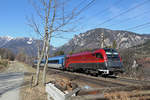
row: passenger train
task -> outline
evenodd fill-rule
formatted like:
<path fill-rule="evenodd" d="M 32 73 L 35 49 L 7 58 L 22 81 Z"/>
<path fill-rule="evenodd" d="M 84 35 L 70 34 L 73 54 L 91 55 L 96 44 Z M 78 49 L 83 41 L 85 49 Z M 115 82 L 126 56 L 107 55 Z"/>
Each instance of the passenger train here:
<path fill-rule="evenodd" d="M 104 49 L 99 49 L 92 52 L 86 52 L 78 53 L 70 55 L 63 55 L 49 58 L 48 61 L 48 67 L 50 68 L 54 68 L 63 70 L 74 71 L 81 71 L 85 73 L 88 73 L 98 75 L 111 75 L 121 73 L 125 72 L 124 71 L 124 70 L 121 58 L 119 54 L 116 50 L 108 48 L 102 48 Z M 42 59 L 41 66 L 44 66 L 45 61 L 43 60 Z M 34 67 L 37 63 L 37 61 L 34 61 Z"/>

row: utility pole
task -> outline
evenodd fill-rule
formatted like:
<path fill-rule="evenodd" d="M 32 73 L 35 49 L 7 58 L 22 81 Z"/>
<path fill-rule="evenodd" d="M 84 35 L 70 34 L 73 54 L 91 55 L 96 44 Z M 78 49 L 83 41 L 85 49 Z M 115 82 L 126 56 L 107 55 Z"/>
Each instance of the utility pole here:
<path fill-rule="evenodd" d="M 101 34 L 101 41 L 102 39 L 101 43 L 102 41 L 101 48 L 104 48 L 104 33 Z"/>

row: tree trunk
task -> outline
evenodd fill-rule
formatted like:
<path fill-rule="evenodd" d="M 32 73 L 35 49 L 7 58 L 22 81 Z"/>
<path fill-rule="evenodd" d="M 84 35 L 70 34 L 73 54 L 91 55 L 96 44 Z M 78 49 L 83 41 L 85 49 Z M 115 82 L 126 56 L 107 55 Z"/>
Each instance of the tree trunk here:
<path fill-rule="evenodd" d="M 49 47 L 51 37 L 50 35 L 50 39 L 49 37 L 46 43 L 46 61 L 44 66 L 43 73 L 42 82 L 44 86 L 46 82 L 46 73 L 48 65 L 49 52 L 50 46 Z"/>
<path fill-rule="evenodd" d="M 39 79 L 40 69 L 40 65 L 43 58 L 45 49 L 46 42 L 45 38 L 44 41 L 43 48 L 41 54 L 38 59 L 37 67 L 36 76 L 35 82 L 35 86 L 38 85 Z"/>
<path fill-rule="evenodd" d="M 44 66 L 43 73 L 42 84 L 45 85 L 46 81 L 46 72 L 48 64 L 48 54 L 46 57 L 46 62 Z"/>

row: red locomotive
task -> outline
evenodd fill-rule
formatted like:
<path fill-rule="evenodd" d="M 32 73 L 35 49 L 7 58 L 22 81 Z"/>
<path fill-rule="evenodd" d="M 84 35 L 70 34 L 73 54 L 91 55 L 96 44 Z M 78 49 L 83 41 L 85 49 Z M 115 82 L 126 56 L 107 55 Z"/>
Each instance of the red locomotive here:
<path fill-rule="evenodd" d="M 96 75 L 105 74 L 110 75 L 118 73 L 122 73 L 123 71 L 123 67 L 122 62 L 120 56 L 117 52 L 116 50 L 108 48 L 103 48 L 105 49 L 100 49 L 93 52 L 86 52 L 70 55 L 66 56 L 65 59 L 65 69 L 67 70 L 76 71 L 80 70 L 78 71 L 84 71 L 86 73 L 92 73 Z"/>

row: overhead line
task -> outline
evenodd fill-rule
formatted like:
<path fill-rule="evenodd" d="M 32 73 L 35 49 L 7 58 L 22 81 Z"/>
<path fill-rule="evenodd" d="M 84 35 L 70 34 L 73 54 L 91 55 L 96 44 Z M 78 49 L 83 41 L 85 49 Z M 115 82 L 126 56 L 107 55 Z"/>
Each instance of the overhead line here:
<path fill-rule="evenodd" d="M 97 25 L 102 25 L 115 19 L 116 18 L 117 18 L 135 9 L 145 4 L 150 1 L 150 0 L 145 0 L 145 1 L 131 8 L 130 8 L 123 12 L 115 16 L 111 17 L 111 18 L 106 20 L 99 24 Z"/>
<path fill-rule="evenodd" d="M 76 6 L 75 6 L 73 10 L 75 10 L 80 7 L 78 6 L 82 6 L 80 5 L 82 4 L 87 0 L 83 0 Z"/>
<path fill-rule="evenodd" d="M 79 14 L 83 12 L 83 11 L 87 9 L 90 5 L 96 1 L 97 0 L 93 0 L 91 1 L 84 7 L 76 14 Z"/>
<path fill-rule="evenodd" d="M 108 10 L 112 7 L 107 7 L 105 8 L 99 12 L 95 14 L 97 15 L 96 16 L 101 14 L 105 12 L 107 11 L 105 10 Z M 118 5 L 120 3 L 122 3 L 120 2 L 124 0 L 119 0 L 117 1 L 112 5 Z M 94 15 L 94 17 L 95 17 L 95 16 Z"/>
<path fill-rule="evenodd" d="M 150 11 L 144 11 L 146 12 L 144 12 L 132 17 L 124 19 L 118 22 L 121 23 L 122 22 L 126 22 L 133 19 L 143 16 L 143 14 L 147 14 L 149 12 L 150 12 Z M 105 27 L 109 27 L 117 24 L 119 23 L 115 23 L 107 26 Z"/>
<path fill-rule="evenodd" d="M 144 28 L 149 28 L 150 26 L 143 26 L 145 27 L 141 27 L 139 28 L 134 30 L 133 28 L 134 31 L 141 30 L 146 29 Z"/>
<path fill-rule="evenodd" d="M 145 23 L 140 25 L 137 25 L 137 26 L 125 29 L 126 30 L 130 30 L 138 28 L 143 26 L 148 25 L 150 24 L 150 22 Z"/>
<path fill-rule="evenodd" d="M 98 13 L 94 14 L 94 16 L 93 17 L 89 19 L 88 20 L 88 21 L 93 19 L 95 17 L 97 17 L 97 15 L 100 15 L 104 13 L 104 11 L 105 13 L 107 9 L 108 10 L 112 7 L 108 7 L 104 8 L 104 9 L 99 11 Z M 119 0 L 112 5 L 118 5 L 122 0 Z M 83 25 L 85 24 L 82 24 L 79 26 Z"/>

